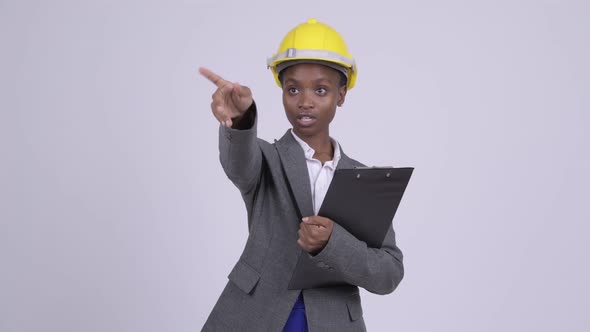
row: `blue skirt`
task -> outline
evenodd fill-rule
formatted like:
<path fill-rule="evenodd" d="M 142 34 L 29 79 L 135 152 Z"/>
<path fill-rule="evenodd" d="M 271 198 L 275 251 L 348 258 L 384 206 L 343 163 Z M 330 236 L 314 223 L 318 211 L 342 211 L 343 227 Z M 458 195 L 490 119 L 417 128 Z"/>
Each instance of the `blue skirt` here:
<path fill-rule="evenodd" d="M 292 310 L 283 330 L 283 332 L 308 332 L 307 319 L 306 321 L 305 307 L 302 294 L 301 292 Z"/>

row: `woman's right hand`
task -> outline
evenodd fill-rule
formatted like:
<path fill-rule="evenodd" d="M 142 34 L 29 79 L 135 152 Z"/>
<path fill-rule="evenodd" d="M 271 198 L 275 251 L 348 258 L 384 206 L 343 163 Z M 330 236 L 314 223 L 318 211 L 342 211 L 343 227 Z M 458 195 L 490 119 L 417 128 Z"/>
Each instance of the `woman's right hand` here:
<path fill-rule="evenodd" d="M 205 68 L 199 68 L 199 73 L 216 85 L 217 89 L 212 96 L 211 108 L 214 116 L 223 126 L 230 127 L 235 123 L 238 123 L 246 112 L 253 102 L 252 94 L 250 89 L 237 83 L 232 83 L 225 80 L 213 72 Z"/>

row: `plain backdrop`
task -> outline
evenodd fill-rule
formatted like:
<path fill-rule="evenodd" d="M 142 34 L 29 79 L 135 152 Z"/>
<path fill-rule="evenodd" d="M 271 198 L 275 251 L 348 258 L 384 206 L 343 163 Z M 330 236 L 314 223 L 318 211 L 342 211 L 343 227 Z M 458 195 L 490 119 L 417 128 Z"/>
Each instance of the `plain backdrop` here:
<path fill-rule="evenodd" d="M 282 109 L 281 94 L 265 64 L 289 29 L 313 17 L 336 28 L 344 37 L 359 66 L 358 82 L 337 114 L 331 132 L 350 156 L 370 165 L 414 166 L 416 170 L 394 221 L 399 246 L 405 254 L 406 276 L 394 294 L 382 296 L 361 292 L 368 331 L 590 331 L 589 201 L 590 47 L 589 1 L 510 0 L 490 1 L 181 1 L 32 1 L 0 0 L 0 332 L 199 331 L 228 279 L 227 275 L 241 253 L 247 236 L 246 213 L 239 194 L 220 169 L 217 147 L 217 124 L 209 108 L 214 85 L 198 75 L 197 67 L 207 66 L 228 79 L 250 86 L 259 107 L 259 136 L 269 141 L 280 137 L 289 126 Z"/>

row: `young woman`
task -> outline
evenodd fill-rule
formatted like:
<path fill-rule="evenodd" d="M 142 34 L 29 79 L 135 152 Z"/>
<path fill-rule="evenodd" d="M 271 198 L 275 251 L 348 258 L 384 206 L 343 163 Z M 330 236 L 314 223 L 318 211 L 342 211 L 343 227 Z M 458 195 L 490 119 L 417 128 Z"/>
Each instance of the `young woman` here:
<path fill-rule="evenodd" d="M 225 173 L 241 192 L 247 209 L 249 234 L 245 249 L 229 276 L 229 280 L 202 331 L 365 331 L 358 286 L 376 294 L 389 294 L 396 288 L 403 276 L 402 254 L 395 242 L 395 234 L 391 226 L 380 249 L 371 248 L 338 225 L 338 221 L 316 216 L 336 168 L 351 168 L 363 165 L 347 156 L 334 138 L 330 137 L 329 129 L 338 107 L 343 105 L 348 90 L 354 86 L 357 68 L 341 36 L 331 27 L 312 19 L 297 26 L 286 35 L 278 52 L 267 62 L 282 90 L 285 113 L 292 126 L 281 139 L 272 144 L 256 137 L 257 110 L 250 89 L 222 78 L 208 69 L 200 68 L 200 73 L 217 86 L 210 108 L 220 124 L 219 138 L 220 160 Z M 303 250 L 318 267 L 341 275 L 349 285 L 289 291 L 288 285 L 298 258 Z"/>

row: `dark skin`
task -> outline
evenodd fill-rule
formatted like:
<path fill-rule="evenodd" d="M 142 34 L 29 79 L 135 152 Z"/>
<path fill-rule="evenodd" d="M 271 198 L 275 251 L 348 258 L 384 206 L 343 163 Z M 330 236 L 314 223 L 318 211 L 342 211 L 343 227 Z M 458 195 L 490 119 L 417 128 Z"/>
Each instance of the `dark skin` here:
<path fill-rule="evenodd" d="M 253 104 L 252 92 L 248 87 L 242 86 L 238 83 L 233 83 L 224 79 L 220 76 L 209 70 L 201 67 L 198 72 L 216 85 L 217 89 L 212 96 L 211 109 L 215 118 L 219 121 L 222 126 L 230 127 L 237 127 L 248 109 Z"/>
<path fill-rule="evenodd" d="M 331 68 L 317 64 L 310 64 L 304 63 L 289 67 L 282 72 L 283 103 L 287 118 L 291 124 L 295 133 L 316 151 L 313 157 L 323 163 L 332 159 L 334 151 L 329 134 L 329 126 L 335 115 L 337 106 L 344 104 L 346 93 L 346 86 L 340 86 L 340 77 L 337 71 Z"/>
<path fill-rule="evenodd" d="M 334 151 L 329 134 L 329 126 L 335 115 L 337 107 L 344 103 L 347 90 L 345 86 L 340 84 L 340 76 L 337 71 L 329 67 L 318 64 L 301 63 L 290 67 L 282 72 L 283 103 L 287 118 L 293 127 L 293 131 L 311 147 L 316 151 L 313 157 L 323 163 L 333 159 Z M 239 128 L 244 115 L 253 102 L 252 94 L 249 88 L 225 80 L 208 69 L 200 68 L 199 72 L 217 86 L 217 90 L 212 96 L 211 108 L 214 116 L 224 127 Z M 335 223 L 330 219 L 318 216 L 307 216 L 302 219 L 298 233 L 298 245 L 304 250 L 313 255 L 317 254 L 325 247 L 329 240 Z"/>

